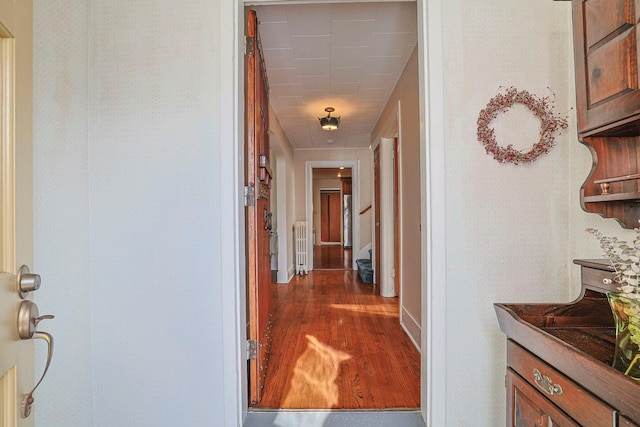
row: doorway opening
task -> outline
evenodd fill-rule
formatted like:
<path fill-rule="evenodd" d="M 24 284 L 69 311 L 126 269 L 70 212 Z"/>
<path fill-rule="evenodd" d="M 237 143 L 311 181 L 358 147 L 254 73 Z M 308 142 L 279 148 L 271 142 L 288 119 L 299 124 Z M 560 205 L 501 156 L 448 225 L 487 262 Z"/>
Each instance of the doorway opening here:
<path fill-rule="evenodd" d="M 314 208 L 313 203 L 309 203 L 310 193 L 307 189 L 306 196 L 307 201 L 306 202 L 306 206 L 307 214 L 306 218 L 308 219 L 313 217 L 313 212 Z M 313 170 L 313 166 L 307 165 L 307 186 L 308 188 L 309 182 L 309 170 Z M 354 239 L 354 247 L 357 241 L 359 246 L 359 236 L 354 236 L 353 241 Z M 309 237 L 309 241 L 315 241 L 313 234 Z M 309 228 L 309 233 L 314 233 L 314 231 L 312 227 Z M 359 227 L 354 226 L 354 229 L 359 229 Z M 358 194 L 355 190 L 355 188 L 353 193 Z M 414 213 L 418 214 L 418 210 Z M 313 269 L 312 265 L 309 269 Z M 309 211 L 312 211 L 310 216 Z M 367 164 L 366 167 L 370 167 Z M 314 261 L 310 261 L 311 263 Z M 356 234 L 357 232 L 353 233 Z"/>
<path fill-rule="evenodd" d="M 316 168 L 312 169 L 313 183 L 313 203 L 314 207 L 313 228 L 313 264 L 315 270 L 351 270 L 353 262 L 352 257 L 352 241 L 353 235 L 352 170 L 348 167 L 341 166 L 336 168 Z"/>

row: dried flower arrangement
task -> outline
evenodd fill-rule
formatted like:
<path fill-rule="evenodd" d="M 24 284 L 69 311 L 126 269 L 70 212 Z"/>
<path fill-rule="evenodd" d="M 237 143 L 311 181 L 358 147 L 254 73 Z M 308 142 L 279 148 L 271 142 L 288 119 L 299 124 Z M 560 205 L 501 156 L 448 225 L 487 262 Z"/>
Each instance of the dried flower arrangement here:
<path fill-rule="evenodd" d="M 600 242 L 601 247 L 607 256 L 615 271 L 614 276 L 616 282 L 620 285 L 619 289 L 624 297 L 636 299 L 640 299 L 640 228 L 635 228 L 636 236 L 633 242 L 622 241 L 616 237 L 606 236 L 596 229 L 588 228 L 586 231 L 596 236 Z"/>
<path fill-rule="evenodd" d="M 620 285 L 619 292 L 610 292 L 606 294 L 612 311 L 616 333 L 616 349 L 612 366 L 635 380 L 640 381 L 640 281 L 640 228 L 635 228 L 636 236 L 631 244 L 614 237 L 606 236 L 595 229 L 590 228 L 586 230 L 598 238 L 603 249 L 615 271 L 614 276 L 615 281 Z"/>

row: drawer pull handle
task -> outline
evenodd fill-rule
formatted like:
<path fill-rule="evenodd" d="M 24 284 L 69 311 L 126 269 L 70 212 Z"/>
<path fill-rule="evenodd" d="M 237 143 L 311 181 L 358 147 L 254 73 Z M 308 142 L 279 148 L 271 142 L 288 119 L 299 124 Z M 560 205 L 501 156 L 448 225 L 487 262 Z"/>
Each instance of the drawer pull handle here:
<path fill-rule="evenodd" d="M 603 281 L 603 284 L 607 285 L 611 285 L 613 282 L 611 278 L 603 278 L 602 283 Z"/>
<path fill-rule="evenodd" d="M 556 384 L 552 384 L 551 379 L 547 376 L 543 376 L 537 368 L 533 368 L 533 372 L 535 383 L 544 391 L 548 394 L 553 396 L 554 395 L 562 395 L 563 391 L 560 385 Z"/>

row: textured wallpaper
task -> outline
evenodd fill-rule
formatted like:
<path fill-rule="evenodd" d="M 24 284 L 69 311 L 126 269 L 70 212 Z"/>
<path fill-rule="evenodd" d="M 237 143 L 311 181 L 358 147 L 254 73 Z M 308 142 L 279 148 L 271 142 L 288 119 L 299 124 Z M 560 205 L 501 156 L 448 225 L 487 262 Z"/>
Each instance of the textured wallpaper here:
<path fill-rule="evenodd" d="M 89 8 L 87 2 L 35 0 L 34 6 L 34 271 L 42 275 L 42 286 L 34 296 L 42 314 L 55 314 L 55 319 L 42 324 L 41 329 L 51 333 L 55 341 L 53 360 L 46 377 L 36 392 L 34 410 L 37 425 L 50 427 L 93 426 L 93 404 L 91 344 L 91 310 L 89 226 L 88 104 L 88 67 Z M 35 376 L 41 375 L 46 358 L 46 346 L 40 342 L 36 344 L 36 359 Z"/>
<path fill-rule="evenodd" d="M 35 265 L 44 282 L 37 296 L 42 312 L 57 315 L 47 326 L 54 336 L 56 346 L 50 372 L 36 395 L 37 425 L 49 427 L 78 427 L 214 425 L 224 413 L 223 390 L 220 255 L 220 147 L 218 123 L 218 27 L 218 3 L 206 1 L 35 1 L 35 79 L 34 152 L 35 170 Z M 37 350 L 39 363 L 43 363 L 43 350 Z"/>
<path fill-rule="evenodd" d="M 476 137 L 477 117 L 489 100 L 509 86 L 555 99 L 555 111 L 570 113 L 570 128 L 575 128 L 571 69 L 572 54 L 570 2 L 527 2 L 507 0 L 443 1 L 445 92 L 447 251 L 447 425 L 456 426 L 505 425 L 505 336 L 500 332 L 492 304 L 496 302 L 567 301 L 577 296 L 576 283 L 572 284 L 570 250 L 572 217 L 576 214 L 572 199 L 579 196 L 572 180 L 572 145 L 578 144 L 569 130 L 563 131 L 552 151 L 530 164 L 501 164 L 488 155 Z M 523 108 L 516 108 L 494 120 L 498 144 L 528 151 L 539 136 L 539 121 Z"/>

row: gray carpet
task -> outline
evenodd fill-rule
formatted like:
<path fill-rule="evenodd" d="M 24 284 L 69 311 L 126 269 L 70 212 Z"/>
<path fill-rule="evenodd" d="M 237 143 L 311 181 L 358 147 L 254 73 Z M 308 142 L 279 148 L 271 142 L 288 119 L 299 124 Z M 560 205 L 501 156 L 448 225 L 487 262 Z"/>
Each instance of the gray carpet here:
<path fill-rule="evenodd" d="M 362 411 L 358 412 L 352 411 L 261 411 L 249 411 L 244 427 L 365 427 L 385 426 L 402 427 L 425 427 L 421 412 L 417 411 Z"/>

